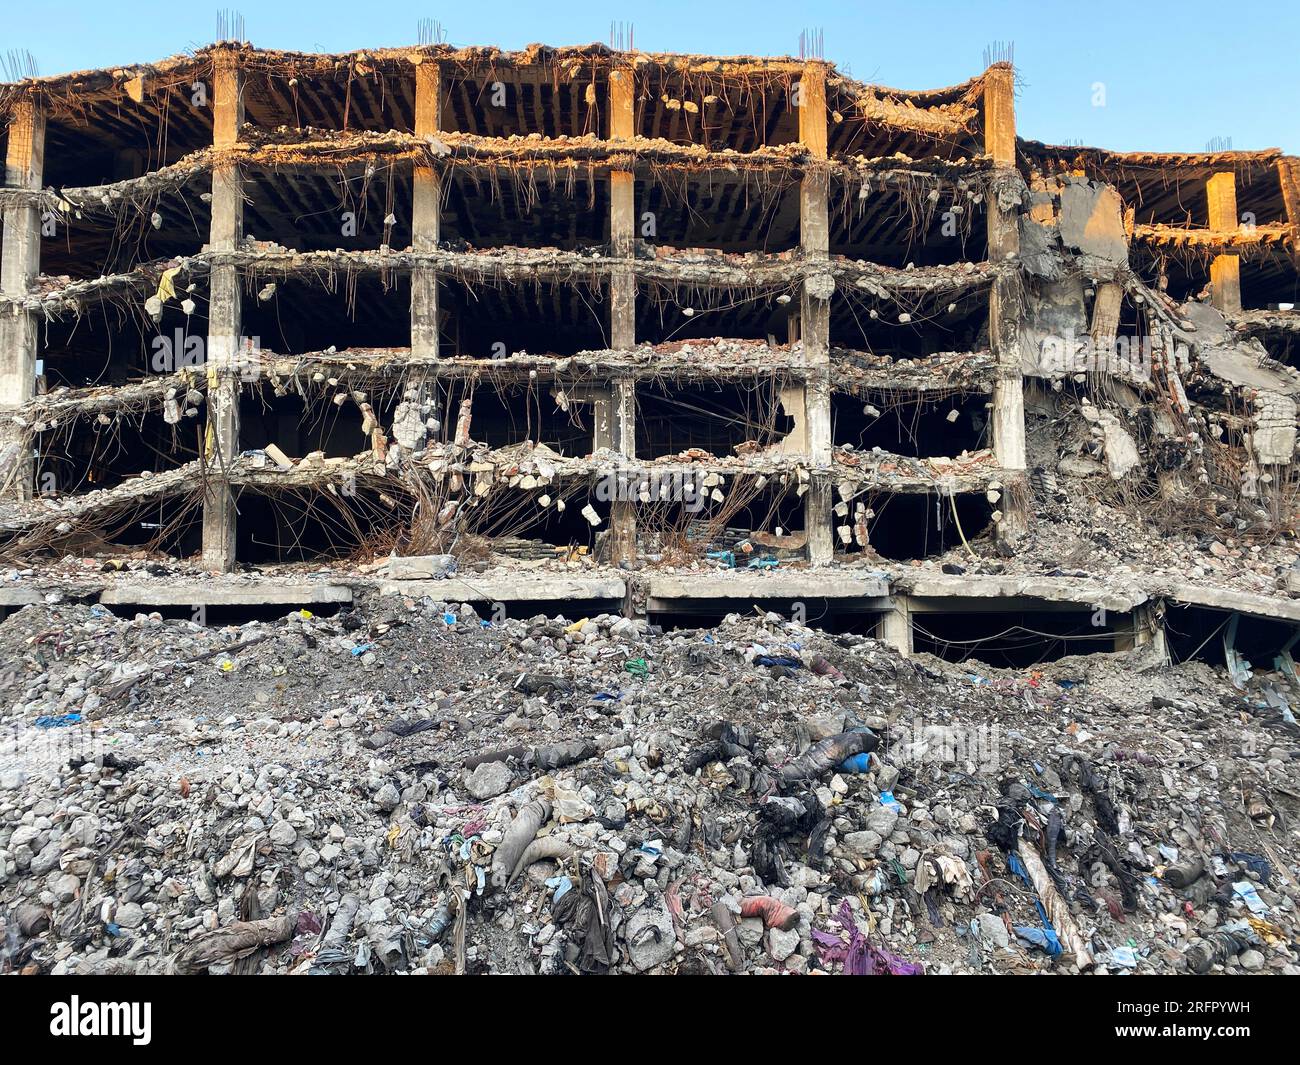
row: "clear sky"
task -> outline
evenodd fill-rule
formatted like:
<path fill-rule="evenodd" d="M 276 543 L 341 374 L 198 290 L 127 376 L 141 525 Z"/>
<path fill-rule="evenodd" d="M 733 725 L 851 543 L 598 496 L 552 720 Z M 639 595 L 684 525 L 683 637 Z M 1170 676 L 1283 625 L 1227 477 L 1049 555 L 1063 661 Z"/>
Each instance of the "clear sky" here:
<path fill-rule="evenodd" d="M 246 38 L 260 47 L 331 51 L 416 43 L 419 19 L 437 18 L 452 45 L 491 44 L 514 49 L 535 41 L 559 45 L 609 41 L 611 20 L 632 23 L 640 50 L 767 55 L 796 53 L 801 29 L 820 28 L 824 34 L 825 56 L 859 79 L 902 88 L 938 88 L 981 72 L 985 45 L 1011 40 L 1022 83 L 1017 103 L 1019 133 L 1029 138 L 1133 150 L 1201 151 L 1212 138 L 1229 138 L 1236 149 L 1275 147 L 1300 155 L 1300 3 L 1295 0 L 1183 0 L 1177 4 L 1155 0 L 898 0 L 881 4 L 836 0 L 649 0 L 641 4 L 617 0 L 487 0 L 443 6 L 394 0 L 311 1 L 235 7 L 244 15 Z M 196 3 L 148 3 L 141 0 L 80 0 L 51 4 L 7 2 L 1 51 L 27 49 L 43 74 L 153 60 L 208 43 L 215 37 L 216 8 Z"/>

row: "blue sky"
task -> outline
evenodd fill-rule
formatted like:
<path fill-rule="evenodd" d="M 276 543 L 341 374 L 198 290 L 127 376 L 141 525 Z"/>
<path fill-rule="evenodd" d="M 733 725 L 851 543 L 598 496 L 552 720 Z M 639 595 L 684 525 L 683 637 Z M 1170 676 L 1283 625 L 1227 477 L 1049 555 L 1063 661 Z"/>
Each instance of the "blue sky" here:
<path fill-rule="evenodd" d="M 536 41 L 559 45 L 608 40 L 612 18 L 635 25 L 635 45 L 643 50 L 730 54 L 788 54 L 796 52 L 799 32 L 807 27 L 823 30 L 826 56 L 860 79 L 903 88 L 935 88 L 959 82 L 983 69 L 983 47 L 993 41 L 1013 41 L 1022 84 L 1017 102 L 1019 133 L 1030 138 L 1134 150 L 1200 151 L 1213 138 L 1230 138 L 1235 149 L 1275 147 L 1300 155 L 1300 5 L 1294 0 L 1232 3 L 1185 0 L 1177 5 L 1138 0 L 1061 3 L 1050 0 L 924 0 L 876 5 L 848 0 L 775 3 L 768 0 L 656 0 L 646 3 L 482 0 L 443 7 L 392 0 L 368 3 L 313 2 L 242 6 L 247 38 L 263 47 L 335 51 L 415 42 L 420 18 L 439 19 L 451 44 L 493 44 L 512 49 Z M 156 59 L 207 43 L 215 36 L 216 7 L 190 4 L 76 0 L 67 4 L 8 4 L 4 47 L 30 50 L 42 75 Z M 1104 87 L 1104 106 L 1094 106 L 1099 84 Z"/>

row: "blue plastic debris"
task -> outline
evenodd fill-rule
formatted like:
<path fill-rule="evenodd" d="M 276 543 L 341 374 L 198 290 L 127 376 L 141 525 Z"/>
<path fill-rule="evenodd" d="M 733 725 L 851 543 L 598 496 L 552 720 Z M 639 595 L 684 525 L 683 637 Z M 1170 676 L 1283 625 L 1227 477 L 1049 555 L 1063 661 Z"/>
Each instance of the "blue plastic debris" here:
<path fill-rule="evenodd" d="M 1051 956 L 1056 956 L 1060 954 L 1062 949 L 1054 930 L 1049 923 L 1046 927 L 1038 928 L 1031 926 L 1014 926 L 1014 931 L 1017 937 L 1032 946 L 1044 951 Z"/>
<path fill-rule="evenodd" d="M 1033 797 L 1042 800 L 1057 803 L 1060 801 L 1055 795 L 1038 787 L 1031 782 L 1027 782 L 1026 787 Z"/>
<path fill-rule="evenodd" d="M 372 648 L 373 644 L 367 643 L 354 646 L 351 650 L 351 655 L 355 657 L 360 657 Z"/>
<path fill-rule="evenodd" d="M 457 618 L 455 614 L 451 612 L 444 612 L 443 618 L 444 623 L 449 626 L 453 626 L 457 623 Z"/>
<path fill-rule="evenodd" d="M 1253 884 L 1248 881 L 1239 881 L 1232 884 L 1233 892 L 1244 901 L 1253 914 L 1257 916 L 1263 916 L 1269 913 L 1268 907 L 1263 902 Z"/>
<path fill-rule="evenodd" d="M 1136 969 L 1138 962 L 1136 951 L 1132 947 L 1122 946 L 1113 948 L 1109 954 L 1109 960 L 1113 966 L 1129 969 Z"/>
<path fill-rule="evenodd" d="M 1057 935 L 1047 915 L 1041 900 L 1035 895 L 1034 902 L 1041 924 L 1042 949 L 1053 956 L 1060 954 L 1062 949 Z M 1027 887 L 1034 891 L 1033 882 L 1019 855 L 1013 851 L 1007 855 L 1008 867 Z M 1037 937 L 1024 936 L 1028 941 L 1033 942 Z M 1017 927 L 1016 932 L 1018 936 L 1022 935 L 1022 930 Z"/>
<path fill-rule="evenodd" d="M 870 752 L 863 752 L 852 756 L 842 762 L 840 767 L 843 771 L 852 773 L 863 774 L 869 772 L 871 761 L 871 756 Z"/>
<path fill-rule="evenodd" d="M 58 728 L 82 722 L 82 715 L 78 712 L 71 712 L 63 715 L 54 716 L 48 715 L 38 716 L 35 720 L 35 726 L 42 728 Z"/>
<path fill-rule="evenodd" d="M 765 666 L 784 667 L 794 669 L 801 668 L 802 664 L 799 659 L 790 656 L 768 655 L 759 655 L 754 658 L 755 665 Z"/>
<path fill-rule="evenodd" d="M 901 813 L 902 807 L 891 792 L 885 791 L 880 794 L 879 800 L 882 807 L 889 809 L 897 813 Z"/>

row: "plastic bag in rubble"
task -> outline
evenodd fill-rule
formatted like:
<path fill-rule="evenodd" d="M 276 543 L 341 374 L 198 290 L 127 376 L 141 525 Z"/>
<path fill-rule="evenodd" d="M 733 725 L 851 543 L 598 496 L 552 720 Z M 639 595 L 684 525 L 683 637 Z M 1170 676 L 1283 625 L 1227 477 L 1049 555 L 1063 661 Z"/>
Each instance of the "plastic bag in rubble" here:
<path fill-rule="evenodd" d="M 587 821 L 594 815 L 594 809 L 583 798 L 572 781 L 557 781 L 554 786 L 553 797 L 553 816 L 562 824 Z"/>
<path fill-rule="evenodd" d="M 604 884 L 593 870 L 581 882 L 578 889 L 568 891 L 552 901 L 551 911 L 556 923 L 580 946 L 577 964 L 580 971 L 588 973 L 607 973 L 614 961 L 618 911 L 613 909 Z"/>

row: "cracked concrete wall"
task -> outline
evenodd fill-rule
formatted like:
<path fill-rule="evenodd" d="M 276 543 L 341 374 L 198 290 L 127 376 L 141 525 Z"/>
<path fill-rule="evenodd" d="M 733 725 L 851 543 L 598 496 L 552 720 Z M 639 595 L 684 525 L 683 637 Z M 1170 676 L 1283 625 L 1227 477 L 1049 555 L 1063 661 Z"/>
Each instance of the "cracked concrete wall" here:
<path fill-rule="evenodd" d="M 1253 452 L 1261 466 L 1290 464 L 1295 457 L 1297 438 L 1297 403 L 1289 397 L 1270 392 L 1261 392 L 1256 395 L 1252 441 Z"/>

